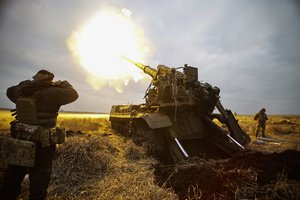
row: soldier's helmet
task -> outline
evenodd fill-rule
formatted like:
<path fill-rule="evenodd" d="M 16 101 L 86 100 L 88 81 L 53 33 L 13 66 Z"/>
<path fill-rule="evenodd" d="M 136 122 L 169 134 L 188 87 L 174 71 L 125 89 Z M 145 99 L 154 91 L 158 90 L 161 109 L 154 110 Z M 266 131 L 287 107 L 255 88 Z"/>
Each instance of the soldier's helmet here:
<path fill-rule="evenodd" d="M 261 111 L 264 112 L 267 110 L 264 108 L 262 108 Z"/>
<path fill-rule="evenodd" d="M 35 80 L 40 81 L 52 81 L 54 77 L 54 74 L 46 70 L 42 69 L 43 70 L 39 70 L 32 78 Z"/>

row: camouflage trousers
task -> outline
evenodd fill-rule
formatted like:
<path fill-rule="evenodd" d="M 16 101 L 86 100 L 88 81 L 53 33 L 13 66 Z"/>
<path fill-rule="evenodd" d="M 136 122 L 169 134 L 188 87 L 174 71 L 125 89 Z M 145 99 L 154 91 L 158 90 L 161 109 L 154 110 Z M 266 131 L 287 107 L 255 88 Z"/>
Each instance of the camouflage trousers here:
<path fill-rule="evenodd" d="M 45 199 L 47 194 L 47 189 L 50 181 L 52 170 L 52 160 L 55 154 L 55 149 L 56 149 L 55 145 L 50 145 L 52 146 L 42 148 L 41 144 L 37 143 L 36 147 L 36 151 L 35 166 L 33 167 L 28 167 L 12 165 L 8 166 L 6 173 L 4 176 L 4 181 L 2 186 L 0 189 L 0 199 L 3 200 L 17 199 L 21 191 L 21 185 L 24 178 L 26 174 L 29 174 L 29 200 Z"/>
<path fill-rule="evenodd" d="M 260 134 L 261 133 L 263 138 L 264 136 L 265 138 L 265 133 L 266 123 L 258 123 L 256 127 L 256 132 L 255 130 L 256 136 L 257 138 Z"/>

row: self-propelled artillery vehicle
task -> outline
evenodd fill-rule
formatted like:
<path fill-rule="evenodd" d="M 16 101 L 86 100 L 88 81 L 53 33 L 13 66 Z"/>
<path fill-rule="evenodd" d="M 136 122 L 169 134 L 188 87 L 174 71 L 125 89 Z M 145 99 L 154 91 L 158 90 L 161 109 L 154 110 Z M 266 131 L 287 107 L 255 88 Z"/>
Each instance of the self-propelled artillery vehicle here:
<path fill-rule="evenodd" d="M 162 65 L 158 65 L 157 70 L 126 58 L 125 59 L 134 64 L 142 70 L 152 78 L 151 82 L 145 93 L 145 103 L 135 105 L 131 104 L 125 105 L 113 105 L 111 109 L 109 119 L 111 123 L 112 129 L 126 136 L 132 137 L 133 141 L 139 144 L 147 144 L 147 151 L 156 156 L 164 161 L 179 162 L 191 157 L 196 156 L 204 158 L 225 158 L 230 157 L 243 150 L 245 145 L 250 142 L 250 137 L 242 130 L 232 112 L 222 106 L 219 95 L 220 89 L 209 84 L 198 81 L 198 69 L 187 65 L 179 68 L 172 68 Z M 219 113 L 213 113 L 216 107 Z"/>

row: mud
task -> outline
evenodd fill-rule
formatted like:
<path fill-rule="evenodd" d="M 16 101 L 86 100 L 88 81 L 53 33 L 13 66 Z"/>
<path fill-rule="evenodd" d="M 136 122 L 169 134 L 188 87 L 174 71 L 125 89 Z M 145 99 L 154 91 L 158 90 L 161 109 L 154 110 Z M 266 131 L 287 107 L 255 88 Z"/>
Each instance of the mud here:
<path fill-rule="evenodd" d="M 180 199 L 269 199 L 300 199 L 300 151 L 288 150 L 280 153 L 267 153 L 252 151 L 243 152 L 230 159 L 224 160 L 207 160 L 195 159 L 182 163 L 170 166 L 157 166 L 155 173 L 158 184 L 172 188 Z"/>

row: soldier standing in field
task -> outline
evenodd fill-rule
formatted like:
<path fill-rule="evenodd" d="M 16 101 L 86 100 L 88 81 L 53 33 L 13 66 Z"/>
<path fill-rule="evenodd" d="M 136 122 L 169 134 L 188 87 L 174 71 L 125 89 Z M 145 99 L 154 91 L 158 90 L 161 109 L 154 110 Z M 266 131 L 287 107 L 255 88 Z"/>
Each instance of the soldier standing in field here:
<path fill-rule="evenodd" d="M 46 70 L 41 70 L 33 76 L 33 80 L 28 80 L 20 82 L 17 86 L 13 86 L 7 89 L 7 95 L 10 100 L 16 104 L 16 119 L 11 124 L 11 136 L 10 140 L 17 141 L 16 143 L 32 142 L 34 151 L 32 158 L 33 166 L 24 164 L 29 162 L 25 160 L 26 155 L 25 151 L 16 154 L 24 155 L 24 158 L 14 158 L 17 160 L 10 160 L 14 164 L 8 163 L 8 167 L 4 178 L 4 182 L 0 190 L 0 200 L 13 199 L 17 199 L 21 189 L 21 183 L 28 172 L 30 181 L 29 190 L 29 199 L 46 199 L 47 191 L 52 171 L 52 160 L 55 154 L 56 144 L 60 144 L 64 142 L 65 132 L 56 126 L 57 117 L 60 106 L 73 102 L 78 98 L 78 94 L 68 81 L 59 81 L 53 82 L 54 74 Z M 22 151 L 23 146 L 15 146 L 17 150 Z"/>
<path fill-rule="evenodd" d="M 257 122 L 256 131 L 255 130 L 256 135 L 256 139 L 259 135 L 261 131 L 262 137 L 266 137 L 265 132 L 266 126 L 266 122 L 268 119 L 266 112 L 266 110 L 267 109 L 263 108 L 257 113 L 256 114 L 254 118 Z"/>

